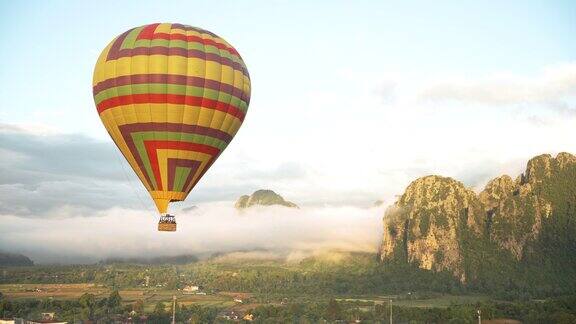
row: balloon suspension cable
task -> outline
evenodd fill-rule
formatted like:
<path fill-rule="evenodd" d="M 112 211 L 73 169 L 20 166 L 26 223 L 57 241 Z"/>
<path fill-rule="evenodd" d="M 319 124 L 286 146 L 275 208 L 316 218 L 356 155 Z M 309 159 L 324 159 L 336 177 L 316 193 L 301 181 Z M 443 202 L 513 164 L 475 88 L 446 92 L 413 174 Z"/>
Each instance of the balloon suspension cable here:
<path fill-rule="evenodd" d="M 134 186 L 127 173 L 124 165 L 118 155 L 119 154 L 117 150 L 113 150 L 115 151 L 115 156 L 122 169 L 124 175 L 127 181 L 129 186 L 134 194 L 137 198 L 140 203 L 141 207 L 142 207 L 149 212 L 153 214 L 154 214 L 154 211 L 150 209 L 150 207 L 144 203 Z"/>

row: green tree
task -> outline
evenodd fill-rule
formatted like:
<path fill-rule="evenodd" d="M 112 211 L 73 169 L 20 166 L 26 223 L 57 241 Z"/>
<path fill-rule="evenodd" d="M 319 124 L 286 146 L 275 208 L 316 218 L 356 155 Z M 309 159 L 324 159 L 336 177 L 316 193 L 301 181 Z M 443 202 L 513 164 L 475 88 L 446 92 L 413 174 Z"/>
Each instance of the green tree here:
<path fill-rule="evenodd" d="M 120 307 L 122 299 L 118 291 L 119 290 L 114 290 L 110 295 L 107 300 L 107 306 L 112 309 L 117 309 Z"/>
<path fill-rule="evenodd" d="M 389 307 L 383 304 L 376 304 L 374 310 L 375 314 L 375 318 L 379 320 L 383 320 L 386 319 L 386 321 L 389 317 Z"/>
<path fill-rule="evenodd" d="M 163 316 L 167 314 L 165 308 L 165 306 L 163 302 L 158 302 L 155 306 L 153 313 L 155 315 L 159 316 Z"/>
<path fill-rule="evenodd" d="M 94 315 L 94 309 L 96 305 L 96 302 L 95 297 L 93 294 L 85 293 L 79 298 L 78 302 L 82 308 L 81 311 L 81 318 L 84 320 L 89 320 L 93 319 Z"/>
<path fill-rule="evenodd" d="M 326 309 L 326 319 L 333 321 L 334 320 L 341 319 L 342 315 L 342 311 L 341 307 L 337 301 L 333 299 L 331 299 L 328 304 L 328 305 Z"/>
<path fill-rule="evenodd" d="M 160 324 L 165 323 L 170 323 L 170 317 L 167 312 L 166 312 L 164 303 L 160 302 L 158 302 L 155 307 L 154 310 L 149 319 L 151 323 L 156 323 Z"/>
<path fill-rule="evenodd" d="M 138 299 L 133 305 L 132 307 L 133 311 L 134 311 L 139 314 L 143 314 L 144 312 L 144 303 L 142 299 Z"/>

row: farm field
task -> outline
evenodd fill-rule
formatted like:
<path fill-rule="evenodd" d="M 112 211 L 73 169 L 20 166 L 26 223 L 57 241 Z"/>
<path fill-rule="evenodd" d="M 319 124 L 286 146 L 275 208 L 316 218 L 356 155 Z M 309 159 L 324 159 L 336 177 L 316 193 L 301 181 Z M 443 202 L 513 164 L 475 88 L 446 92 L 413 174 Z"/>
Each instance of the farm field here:
<path fill-rule="evenodd" d="M 108 296 L 113 291 L 110 288 L 95 284 L 1 284 L 0 290 L 6 297 L 17 300 L 20 299 L 37 299 L 52 298 L 60 300 L 75 300 L 85 293 L 93 294 L 97 298 L 103 298 Z M 173 296 L 176 296 L 179 303 L 184 305 L 197 304 L 216 306 L 231 306 L 235 304 L 233 300 L 235 295 L 234 293 L 222 293 L 207 295 L 203 295 L 185 294 L 177 290 L 163 290 L 152 288 L 130 288 L 118 290 L 124 303 L 130 304 L 140 299 L 152 307 L 156 303 L 160 301 L 171 301 Z"/>
<path fill-rule="evenodd" d="M 179 305 L 188 307 L 187 316 L 191 316 L 195 311 L 198 316 L 207 316 L 213 320 L 217 317 L 222 318 L 226 316 L 253 314 L 262 318 L 291 318 L 291 316 L 308 316 L 313 320 L 317 314 L 327 314 L 330 303 L 336 302 L 340 305 L 334 308 L 339 314 L 353 318 L 361 317 L 368 319 L 377 316 L 387 319 L 388 304 L 391 299 L 395 315 L 399 320 L 427 316 L 431 319 L 458 316 L 472 320 L 475 319 L 476 307 L 482 307 L 486 316 L 484 323 L 501 324 L 518 324 L 508 314 L 519 306 L 530 309 L 546 302 L 514 306 L 511 302 L 499 301 L 485 295 L 475 294 L 454 295 L 450 294 L 431 294 L 424 295 L 412 294 L 386 294 L 345 295 L 294 293 L 276 294 L 252 293 L 233 291 L 221 291 L 213 294 L 199 295 L 185 293 L 181 290 L 156 287 L 127 287 L 117 290 L 121 298 L 120 306 L 128 312 L 140 299 L 143 303 L 142 313 L 156 315 L 159 302 L 164 303 L 164 314 L 170 314 L 172 297 L 176 296 Z M 30 301 L 46 300 L 63 301 L 75 304 L 84 293 L 92 294 L 98 300 L 109 298 L 113 292 L 113 287 L 93 283 L 57 284 L 20 283 L 16 284 L 0 284 L 0 291 L 4 297 L 14 303 L 23 305 Z M 82 309 L 76 309 L 68 313 L 60 310 L 61 316 L 75 316 Z M 493 307 L 496 303 L 503 310 L 497 316 Z M 74 304 L 67 304 L 70 309 L 74 309 Z"/>
<path fill-rule="evenodd" d="M 387 305 L 391 299 L 394 306 L 426 308 L 445 308 L 454 305 L 472 304 L 485 301 L 491 300 L 490 297 L 483 295 L 452 295 L 447 294 L 426 298 L 400 298 L 396 295 L 376 296 L 360 296 L 341 298 L 335 298 L 339 301 L 358 302 L 381 304 L 385 304 Z"/>
<path fill-rule="evenodd" d="M 4 284 L 0 285 L 0 292 L 12 299 L 36 299 L 51 298 L 65 300 L 71 300 L 78 299 L 83 293 L 90 293 L 94 295 L 98 298 L 106 297 L 111 291 L 107 288 L 100 285 L 88 283 L 89 284 Z"/>
<path fill-rule="evenodd" d="M 199 304 L 205 306 L 215 306 L 225 308 L 236 306 L 235 308 L 244 308 L 251 304 L 237 305 L 233 298 L 247 299 L 254 296 L 253 294 L 238 292 L 222 292 L 204 295 L 186 294 L 178 290 L 169 290 L 153 288 L 127 288 L 119 290 L 120 295 L 124 304 L 131 304 L 138 300 L 144 300 L 145 309 L 151 311 L 157 302 L 170 302 L 175 295 L 179 304 L 186 305 Z M 0 284 L 0 291 L 11 299 L 35 299 L 52 298 L 60 300 L 75 300 L 85 293 L 93 294 L 97 298 L 105 298 L 111 293 L 112 289 L 101 285 L 91 284 Z M 489 300 L 489 297 L 482 295 L 444 295 L 427 298 L 401 299 L 394 295 L 368 295 L 364 296 L 342 296 L 335 299 L 339 301 L 362 302 L 369 304 L 387 304 L 391 298 L 394 306 L 429 308 L 444 308 L 451 305 L 470 304 Z M 298 296 L 289 296 L 295 299 L 306 298 L 306 295 Z"/>

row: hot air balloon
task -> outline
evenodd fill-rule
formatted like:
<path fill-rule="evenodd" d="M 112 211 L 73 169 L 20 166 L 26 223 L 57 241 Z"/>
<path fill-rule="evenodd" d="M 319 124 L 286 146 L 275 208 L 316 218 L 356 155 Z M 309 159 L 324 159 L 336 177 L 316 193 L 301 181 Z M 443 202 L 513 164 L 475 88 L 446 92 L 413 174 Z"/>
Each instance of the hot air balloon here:
<path fill-rule="evenodd" d="M 170 202 L 183 201 L 237 133 L 246 115 L 250 99 L 250 78 L 246 67 L 239 53 L 222 38 L 206 30 L 191 26 L 173 23 L 157 23 L 130 29 L 112 40 L 99 56 L 93 75 L 93 97 L 101 120 L 113 140 L 149 193 L 161 215 L 158 227 L 159 231 L 176 231 L 175 217 L 167 213 Z"/>

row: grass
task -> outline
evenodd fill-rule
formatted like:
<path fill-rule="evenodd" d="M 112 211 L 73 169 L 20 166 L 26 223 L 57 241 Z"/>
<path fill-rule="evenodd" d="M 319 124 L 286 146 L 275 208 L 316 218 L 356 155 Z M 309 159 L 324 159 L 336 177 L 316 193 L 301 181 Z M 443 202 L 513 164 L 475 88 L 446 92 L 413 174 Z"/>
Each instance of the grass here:
<path fill-rule="evenodd" d="M 443 295 L 426 298 L 399 298 L 395 295 L 390 295 L 388 296 L 363 296 L 347 298 L 338 298 L 339 301 L 348 301 L 371 302 L 375 304 L 388 304 L 389 300 L 392 300 L 393 306 L 413 307 L 424 308 L 445 308 L 451 305 L 472 304 L 482 301 L 490 300 L 489 296 L 479 295 Z"/>
<path fill-rule="evenodd" d="M 111 291 L 107 288 L 93 284 L 2 284 L 0 287 L 0 292 L 12 299 L 23 299 L 36 298 L 34 299 L 52 298 L 64 300 L 76 299 L 85 293 L 92 293 L 98 298 L 107 297 Z"/>
<path fill-rule="evenodd" d="M 430 308 L 445 308 L 451 305 L 474 304 L 481 301 L 486 301 L 491 299 L 487 296 L 481 295 L 461 295 L 457 296 L 453 295 L 442 295 L 442 296 L 425 299 L 402 299 L 393 301 L 393 305 L 409 307 Z"/>

